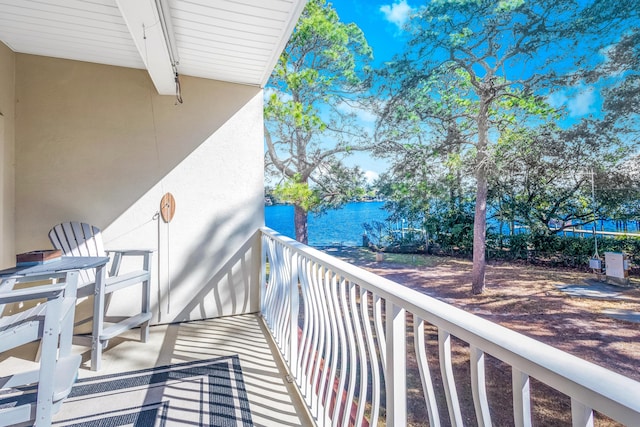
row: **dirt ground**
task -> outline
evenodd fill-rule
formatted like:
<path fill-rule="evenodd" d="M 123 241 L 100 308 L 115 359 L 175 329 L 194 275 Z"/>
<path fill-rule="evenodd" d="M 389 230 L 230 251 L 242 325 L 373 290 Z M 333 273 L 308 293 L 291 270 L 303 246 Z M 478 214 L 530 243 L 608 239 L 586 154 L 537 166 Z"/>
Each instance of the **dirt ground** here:
<path fill-rule="evenodd" d="M 524 264 L 490 263 L 487 268 L 485 294 L 475 297 L 470 293 L 471 264 L 469 260 L 430 256 L 385 254 L 385 260 L 377 263 L 373 254 L 361 248 L 323 248 L 329 253 L 385 277 L 577 356 L 634 379 L 640 381 L 640 323 L 614 319 L 604 314 L 605 309 L 640 312 L 640 288 L 621 288 L 624 300 L 606 300 L 570 296 L 558 289 L 556 285 L 579 284 L 594 278 L 592 274 L 577 271 L 536 267 Z M 494 425 L 512 425 L 512 408 L 510 368 L 495 359 L 489 359 L 487 364 L 488 392 Z M 533 382 L 532 387 L 535 425 L 571 425 L 569 399 L 539 383 Z M 454 348 L 458 375 L 463 384 L 468 377 L 468 349 L 461 344 Z M 419 409 L 424 403 L 421 394 L 410 407 L 415 406 L 416 413 L 411 415 L 411 425 L 425 425 L 426 413 Z M 475 423 L 471 395 L 466 396 L 463 389 L 461 396 L 464 416 L 471 426 Z M 598 426 L 618 425 L 600 416 L 595 419 Z M 433 329 L 431 338 L 435 345 L 437 332 Z M 633 279 L 632 285 L 640 285 L 640 281 Z M 445 426 L 449 423 L 441 414 Z"/>

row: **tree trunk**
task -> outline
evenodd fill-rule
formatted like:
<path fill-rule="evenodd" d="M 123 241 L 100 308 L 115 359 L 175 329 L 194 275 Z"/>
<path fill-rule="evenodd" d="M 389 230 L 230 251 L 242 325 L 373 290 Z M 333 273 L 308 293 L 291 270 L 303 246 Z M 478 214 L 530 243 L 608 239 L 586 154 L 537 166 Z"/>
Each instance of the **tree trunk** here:
<path fill-rule="evenodd" d="M 484 293 L 485 283 L 486 257 L 486 214 L 487 192 L 487 179 L 484 167 L 480 167 L 477 172 L 476 176 L 478 181 L 477 184 L 476 201 L 474 221 L 473 256 L 472 283 L 472 293 L 476 295 Z"/>
<path fill-rule="evenodd" d="M 485 99 L 481 101 L 480 109 L 477 120 L 478 128 L 477 159 L 476 174 L 477 186 L 474 223 L 473 254 L 472 283 L 472 294 L 476 295 L 484 293 L 485 283 L 486 257 L 486 212 L 488 188 L 486 166 L 487 159 L 488 131 L 488 112 L 489 102 Z"/>
<path fill-rule="evenodd" d="M 294 224 L 296 240 L 306 245 L 308 244 L 308 229 L 307 212 L 301 207 L 297 205 L 294 205 Z"/>

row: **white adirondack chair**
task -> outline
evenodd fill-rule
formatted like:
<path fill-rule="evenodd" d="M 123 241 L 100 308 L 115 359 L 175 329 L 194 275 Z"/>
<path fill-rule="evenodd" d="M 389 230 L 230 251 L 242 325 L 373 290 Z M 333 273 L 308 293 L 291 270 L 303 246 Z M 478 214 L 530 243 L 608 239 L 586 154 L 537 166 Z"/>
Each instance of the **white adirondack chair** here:
<path fill-rule="evenodd" d="M 91 337 L 81 335 L 74 337 L 74 342 L 79 344 L 90 345 L 92 349 L 91 370 L 100 370 L 102 350 L 108 346 L 108 340 L 132 328 L 140 327 L 140 340 L 145 343 L 148 338 L 150 320 L 152 316 L 150 305 L 151 250 L 131 250 L 105 251 L 100 230 L 96 227 L 85 223 L 75 222 L 65 222 L 57 225 L 50 230 L 49 237 L 54 247 L 61 250 L 64 256 L 104 256 L 114 253 L 108 275 L 104 280 L 96 275 L 94 270 L 88 270 L 80 273 L 80 280 L 78 288 L 78 297 L 95 296 L 91 318 L 76 321 L 76 326 L 91 321 L 92 325 Z M 116 291 L 134 285 L 141 285 L 141 307 L 139 312 L 128 317 L 115 319 L 106 317 L 106 312 L 109 305 L 111 294 Z M 121 261 L 124 256 L 142 257 L 142 269 L 120 274 Z M 91 343 L 86 342 L 90 337 Z M 110 323 L 107 327 L 104 322 Z"/>
<path fill-rule="evenodd" d="M 27 423 L 38 426 L 50 426 L 52 416 L 59 408 L 63 400 L 68 396 L 75 381 L 82 356 L 71 354 L 71 348 L 78 273 L 74 271 L 62 275 L 64 283 L 49 284 L 21 289 L 14 289 L 14 285 L 19 282 L 42 282 L 51 276 L 33 277 L 0 281 L 0 315 L 4 312 L 7 304 L 6 313 L 0 317 L 0 353 L 34 341 L 39 341 L 41 354 L 39 362 L 21 361 L 21 365 L 37 364 L 35 369 L 0 377 L 0 401 L 8 400 L 13 402 L 0 405 L 0 426 L 6 426 Z M 36 385 L 36 399 L 18 399 L 17 391 L 29 392 L 19 387 Z"/>

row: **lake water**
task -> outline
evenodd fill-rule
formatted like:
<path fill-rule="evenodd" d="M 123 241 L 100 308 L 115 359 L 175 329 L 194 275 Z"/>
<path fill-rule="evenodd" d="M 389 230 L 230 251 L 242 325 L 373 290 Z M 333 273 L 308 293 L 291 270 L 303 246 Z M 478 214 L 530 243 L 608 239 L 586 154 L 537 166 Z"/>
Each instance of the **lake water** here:
<path fill-rule="evenodd" d="M 330 210 L 321 215 L 309 214 L 309 246 L 325 246 L 341 244 L 347 246 L 360 246 L 362 242 L 362 236 L 364 232 L 363 223 L 371 223 L 375 221 L 384 222 L 389 215 L 383 208 L 384 202 L 357 202 L 347 204 L 342 209 Z M 265 225 L 289 237 L 295 238 L 293 221 L 294 209 L 292 205 L 276 205 L 272 206 L 265 206 Z M 598 221 L 598 229 L 608 231 L 621 231 L 622 227 L 614 221 Z M 640 228 L 640 222 L 632 221 L 627 224 L 627 231 L 637 233 Z M 502 232 L 508 233 L 506 225 Z M 591 224 L 584 227 L 591 230 Z"/>
<path fill-rule="evenodd" d="M 388 213 L 382 209 L 384 202 L 359 202 L 346 204 L 342 209 L 330 210 L 321 215 L 309 214 L 308 230 L 310 246 L 324 246 L 340 244 L 347 246 L 360 246 L 362 242 L 362 236 L 364 232 L 363 223 L 370 223 L 374 221 L 384 222 L 388 218 Z M 291 238 L 295 238 L 294 225 L 293 226 L 294 209 L 292 205 L 276 205 L 272 206 L 265 206 L 265 225 Z"/>

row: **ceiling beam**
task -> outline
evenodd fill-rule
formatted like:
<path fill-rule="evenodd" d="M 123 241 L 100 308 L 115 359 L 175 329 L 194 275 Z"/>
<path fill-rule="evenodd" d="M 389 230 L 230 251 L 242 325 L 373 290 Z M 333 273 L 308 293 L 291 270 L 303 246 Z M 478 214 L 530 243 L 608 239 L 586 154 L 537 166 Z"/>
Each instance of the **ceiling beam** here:
<path fill-rule="evenodd" d="M 155 1 L 143 0 L 116 0 L 118 6 L 143 62 L 159 94 L 164 95 L 175 95 L 176 91 L 174 69 L 170 52 L 176 56 L 177 52 L 172 51 L 171 42 L 174 34 L 164 34 L 167 29 L 171 32 L 171 25 L 165 26 L 163 20 L 170 20 L 168 7 L 164 12 L 164 17 L 160 15 Z M 178 58 L 173 58 L 176 63 Z"/>

